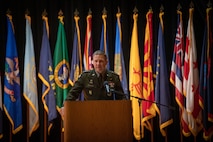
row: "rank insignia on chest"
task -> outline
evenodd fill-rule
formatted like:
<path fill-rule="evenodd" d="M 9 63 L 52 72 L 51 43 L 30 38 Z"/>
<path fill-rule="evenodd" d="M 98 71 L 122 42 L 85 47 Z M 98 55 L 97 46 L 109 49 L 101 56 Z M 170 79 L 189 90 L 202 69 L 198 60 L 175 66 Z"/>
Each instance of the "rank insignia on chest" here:
<path fill-rule="evenodd" d="M 89 81 L 90 86 L 91 85 L 93 85 L 93 80 L 91 78 Z"/>
<path fill-rule="evenodd" d="M 114 88 L 115 84 L 114 82 L 109 81 L 109 84 L 110 88 Z"/>
<path fill-rule="evenodd" d="M 92 90 L 89 90 L 89 95 L 92 95 Z"/>

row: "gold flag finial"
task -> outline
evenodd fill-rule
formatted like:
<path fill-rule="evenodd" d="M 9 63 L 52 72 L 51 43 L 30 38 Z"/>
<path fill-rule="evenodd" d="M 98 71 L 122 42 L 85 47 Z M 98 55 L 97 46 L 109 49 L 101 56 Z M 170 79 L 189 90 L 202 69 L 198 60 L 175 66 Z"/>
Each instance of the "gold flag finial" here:
<path fill-rule="evenodd" d="M 7 10 L 6 14 L 9 15 L 11 15 L 13 13 L 9 10 L 11 9 L 7 9 Z"/>
<path fill-rule="evenodd" d="M 212 7 L 212 4 L 210 0 L 209 0 L 207 4 L 207 7 L 210 8 Z"/>
<path fill-rule="evenodd" d="M 107 15 L 107 11 L 105 7 L 104 6 L 102 13 L 102 14 Z"/>
<path fill-rule="evenodd" d="M 58 16 L 63 16 L 63 13 L 61 9 L 58 13 Z"/>
<path fill-rule="evenodd" d="M 165 6 L 161 5 L 160 10 L 160 12 L 163 12 L 164 11 L 164 7 Z"/>
<path fill-rule="evenodd" d="M 118 8 L 118 12 L 116 13 L 122 13 L 120 11 L 120 7 L 118 6 L 117 10 Z"/>
<path fill-rule="evenodd" d="M 149 10 L 153 11 L 152 10 L 152 6 L 150 4 Z"/>
<path fill-rule="evenodd" d="M 29 16 L 30 14 L 29 10 L 27 9 L 26 8 L 25 15 Z"/>
<path fill-rule="evenodd" d="M 75 9 L 74 16 L 79 16 L 79 13 L 77 9 Z"/>
<path fill-rule="evenodd" d="M 182 8 L 180 2 L 177 7 L 177 10 L 181 10 Z"/>
<path fill-rule="evenodd" d="M 191 0 L 190 7 L 190 8 L 194 8 L 194 4 Z"/>
<path fill-rule="evenodd" d="M 136 6 L 135 7 L 133 10 L 134 15 L 135 14 L 138 13 L 138 10 Z"/>
<path fill-rule="evenodd" d="M 60 23 L 64 24 L 63 19 L 64 18 L 62 10 L 60 10 L 58 14 L 58 19 L 62 22 Z"/>
<path fill-rule="evenodd" d="M 89 7 L 88 15 L 92 15 L 91 7 L 90 9 Z"/>
<path fill-rule="evenodd" d="M 43 13 L 42 11 L 42 16 L 46 17 L 48 15 L 46 11 L 46 9 L 44 9 Z"/>

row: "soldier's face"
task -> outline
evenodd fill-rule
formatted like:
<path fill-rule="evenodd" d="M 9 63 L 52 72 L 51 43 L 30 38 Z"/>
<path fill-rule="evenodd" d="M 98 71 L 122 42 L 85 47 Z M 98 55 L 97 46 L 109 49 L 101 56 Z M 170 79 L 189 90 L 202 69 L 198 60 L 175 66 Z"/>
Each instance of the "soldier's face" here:
<path fill-rule="evenodd" d="M 106 69 L 107 62 L 108 62 L 104 55 L 94 55 L 93 57 L 93 61 L 92 61 L 95 71 L 99 73 L 103 73 Z"/>

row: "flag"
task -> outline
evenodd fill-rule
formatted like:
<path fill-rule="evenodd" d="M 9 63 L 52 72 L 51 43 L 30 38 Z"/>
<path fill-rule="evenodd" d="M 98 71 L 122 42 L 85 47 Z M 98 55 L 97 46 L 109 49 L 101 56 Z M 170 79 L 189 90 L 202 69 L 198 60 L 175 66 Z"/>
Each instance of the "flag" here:
<path fill-rule="evenodd" d="M 3 110 L 2 97 L 2 90 L 1 77 L 1 71 L 0 73 L 0 140 L 3 136 Z"/>
<path fill-rule="evenodd" d="M 203 126 L 204 128 L 203 137 L 206 141 L 210 140 L 213 134 L 213 103 L 211 102 L 213 99 L 212 93 L 213 93 L 212 89 L 213 81 L 212 83 L 213 77 L 213 72 L 212 74 L 213 65 L 213 61 L 212 59 L 213 55 L 212 51 L 213 45 L 213 40 L 211 26 L 211 16 L 212 8 L 207 8 L 206 11 L 206 24 L 204 34 L 203 43 L 201 60 L 200 67 L 200 103 L 202 107 L 203 113 Z"/>
<path fill-rule="evenodd" d="M 107 69 L 111 69 L 110 68 L 109 53 L 108 52 L 109 48 L 108 50 L 108 40 L 107 25 L 106 20 L 107 16 L 108 15 L 104 13 L 102 16 L 103 23 L 102 26 L 101 36 L 100 45 L 100 50 L 104 51 L 107 56 L 108 61 L 107 65 Z"/>
<path fill-rule="evenodd" d="M 24 84 L 23 93 L 25 98 L 27 102 L 29 107 L 28 118 L 28 122 L 29 122 L 28 126 L 29 136 L 39 127 L 39 119 L 38 100 L 37 85 L 36 70 L 35 57 L 34 52 L 34 48 L 33 37 L 31 27 L 31 17 L 27 15 L 25 15 L 26 21 L 26 40 L 25 49 L 24 68 L 24 81 L 23 79 Z"/>
<path fill-rule="evenodd" d="M 73 86 L 75 82 L 78 78 L 79 76 L 82 72 L 82 63 L 81 50 L 80 35 L 80 31 L 78 23 L 79 19 L 80 19 L 79 16 L 76 16 L 74 17 L 75 21 L 75 28 L 73 44 L 72 58 L 71 65 L 70 70 L 71 68 L 70 73 L 69 81 L 71 85 L 72 86 Z M 79 100 L 84 100 L 83 92 L 80 96 Z"/>
<path fill-rule="evenodd" d="M 20 74 L 19 67 L 18 54 L 17 50 L 15 37 L 14 33 L 14 29 L 12 21 L 12 17 L 11 15 L 7 15 L 7 36 L 6 49 L 5 66 L 4 85 L 4 110 L 10 122 L 12 129 L 12 133 L 15 134 L 20 131 L 23 127 L 22 118 L 22 107 L 21 98 L 20 79 Z"/>
<path fill-rule="evenodd" d="M 89 14 L 86 19 L 87 21 L 87 25 L 85 38 L 84 51 L 83 60 L 84 66 L 84 70 L 91 70 L 93 68 L 92 65 L 92 56 L 93 52 L 92 37 L 92 16 L 93 15 Z"/>
<path fill-rule="evenodd" d="M 116 28 L 115 50 L 114 63 L 114 71 L 119 75 L 123 89 L 124 93 L 126 94 L 126 98 L 128 98 L 128 94 L 129 92 L 128 88 L 126 72 L 124 59 L 123 55 L 122 44 L 122 32 L 120 19 L 121 15 L 121 13 L 117 13 L 116 16 L 117 17 Z"/>
<path fill-rule="evenodd" d="M 146 127 L 149 131 L 152 131 L 152 127 L 150 122 L 148 121 L 152 118 L 156 116 L 155 105 L 152 101 L 154 102 L 154 83 L 153 79 L 152 62 L 153 45 L 152 28 L 152 21 L 153 13 L 151 9 L 147 12 L 146 17 L 147 20 L 145 32 L 144 49 L 144 58 L 143 77 L 143 98 L 150 101 L 142 101 L 142 125 Z"/>
<path fill-rule="evenodd" d="M 72 86 L 73 86 L 75 82 L 78 78 L 79 76 L 82 72 L 82 65 L 81 50 L 80 35 L 80 31 L 78 23 L 79 18 L 80 20 L 79 16 L 76 16 L 74 17 L 75 21 L 75 29 L 73 43 L 72 60 L 71 65 L 70 76 L 69 81 Z"/>
<path fill-rule="evenodd" d="M 194 33 L 193 20 L 193 13 L 194 9 L 190 7 L 189 12 L 189 17 L 187 30 L 186 43 L 184 59 L 184 69 L 183 88 L 183 92 L 186 98 L 186 106 L 187 115 L 183 116 L 183 118 L 188 124 L 188 126 L 191 132 L 195 137 L 202 128 L 201 122 L 202 122 L 201 108 L 199 104 L 199 77 L 198 68 L 197 55 L 195 37 Z"/>
<path fill-rule="evenodd" d="M 45 110 L 48 116 L 48 123 L 49 129 L 48 129 L 49 131 L 52 125 L 51 121 L 57 117 L 56 105 L 55 90 L 55 85 L 53 71 L 52 58 L 49 41 L 49 34 L 48 29 L 49 31 L 48 22 L 48 18 L 44 16 L 42 17 L 43 21 L 43 32 L 41 48 L 40 55 L 39 71 L 38 76 L 42 82 L 42 101 L 44 106 L 44 110 Z"/>
<path fill-rule="evenodd" d="M 168 107 L 171 106 L 171 99 L 169 87 L 169 78 L 167 70 L 166 55 L 165 50 L 164 35 L 163 18 L 164 12 L 161 11 L 159 15 L 160 19 L 159 25 L 158 36 L 157 55 L 156 64 L 157 62 L 156 69 L 156 74 L 155 93 L 155 102 L 158 104 L 163 104 L 161 105 L 157 105 L 156 111 L 158 112 L 159 116 L 159 122 L 160 130 L 162 135 L 165 136 L 167 135 L 165 130 L 164 129 L 173 123 L 172 112 L 172 110 Z"/>
<path fill-rule="evenodd" d="M 131 41 L 130 57 L 129 66 L 129 86 L 132 104 L 133 125 L 133 132 L 136 139 L 139 140 L 141 139 L 141 130 L 140 126 L 141 122 L 141 115 L 140 117 L 141 111 L 141 105 L 140 107 L 138 101 L 137 97 L 142 98 L 142 77 L 140 59 L 139 53 L 138 36 L 137 25 L 138 15 L 139 14 L 135 13 L 133 15 L 134 24 L 133 25 Z M 143 134 L 142 132 L 142 136 L 143 138 Z M 142 131 L 143 133 L 143 130 Z"/>
<path fill-rule="evenodd" d="M 183 94 L 183 77 L 184 53 L 184 40 L 183 29 L 182 12 L 178 10 L 177 13 L 177 27 L 175 40 L 173 53 L 171 69 L 170 76 L 170 81 L 175 88 L 175 99 L 180 109 L 179 108 L 180 114 L 180 118 L 182 133 L 183 131 L 185 136 L 189 135 L 190 131 L 188 127 L 188 122 L 182 118 L 186 118 L 187 114 L 185 107 L 185 101 L 186 99 L 184 95 Z M 183 117 L 184 116 L 186 117 Z"/>
<path fill-rule="evenodd" d="M 57 36 L 56 45 L 55 47 L 53 59 L 54 75 L 56 86 L 56 101 L 57 109 L 60 113 L 60 108 L 62 107 L 64 102 L 66 98 L 70 88 L 69 79 L 69 61 L 67 45 L 65 29 L 64 28 L 63 16 L 59 16 L 59 23 Z"/>

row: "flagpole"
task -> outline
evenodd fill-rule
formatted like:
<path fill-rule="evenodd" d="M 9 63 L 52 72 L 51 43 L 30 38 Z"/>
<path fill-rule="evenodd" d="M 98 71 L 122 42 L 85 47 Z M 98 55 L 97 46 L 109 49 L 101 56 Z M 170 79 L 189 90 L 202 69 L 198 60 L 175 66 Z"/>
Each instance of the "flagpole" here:
<path fill-rule="evenodd" d="M 26 127 L 27 131 L 26 132 L 26 136 L 27 142 L 29 142 L 29 105 L 27 101 L 26 107 L 26 111 L 27 119 L 26 120 L 27 124 L 26 122 Z"/>
<path fill-rule="evenodd" d="M 61 118 L 61 129 L 60 127 L 61 131 L 61 142 L 64 142 L 64 133 L 63 120 L 62 115 Z"/>
<path fill-rule="evenodd" d="M 181 114 L 182 112 L 180 112 L 180 110 L 179 110 L 179 119 L 180 119 L 180 139 L 181 139 L 181 142 L 183 142 L 183 135 L 182 135 L 182 123 L 181 123 Z M 180 108 L 179 108 L 180 109 Z"/>
<path fill-rule="evenodd" d="M 181 120 L 182 116 L 182 110 L 179 106 L 179 113 L 180 127 L 180 136 L 181 142 L 183 142 L 183 138 L 182 129 L 183 128 Z M 179 22 L 181 26 L 182 27 L 182 15 L 181 8 L 182 8 L 180 4 L 180 2 L 177 7 L 177 13 L 180 17 L 180 21 Z M 180 32 L 182 33 L 182 30 L 184 29 L 181 28 Z M 180 38 L 183 38 L 183 34 L 182 37 Z M 181 34 L 177 34 L 180 35 L 181 35 Z M 175 87 L 177 87 L 176 85 Z"/>
<path fill-rule="evenodd" d="M 140 110 L 139 108 L 139 113 L 140 127 L 140 139 L 142 139 L 142 130 L 141 117 L 142 119 L 141 108 Z M 138 103 L 140 109 L 141 107 L 141 104 L 142 100 L 138 99 Z"/>
<path fill-rule="evenodd" d="M 196 142 L 196 136 L 194 136 L 194 142 Z"/>
<path fill-rule="evenodd" d="M 47 115 L 45 109 L 44 112 L 44 137 L 43 141 L 46 142 L 47 138 Z"/>
<path fill-rule="evenodd" d="M 165 130 L 166 134 L 165 138 L 165 142 L 168 142 L 167 129 L 166 127 Z"/>
<path fill-rule="evenodd" d="M 151 125 L 152 129 L 151 134 L 151 142 L 154 142 L 154 138 L 153 125 L 153 119 L 151 119 Z"/>
<path fill-rule="evenodd" d="M 10 122 L 10 132 L 9 137 L 10 135 L 9 139 L 9 142 L 12 142 L 12 126 Z"/>

